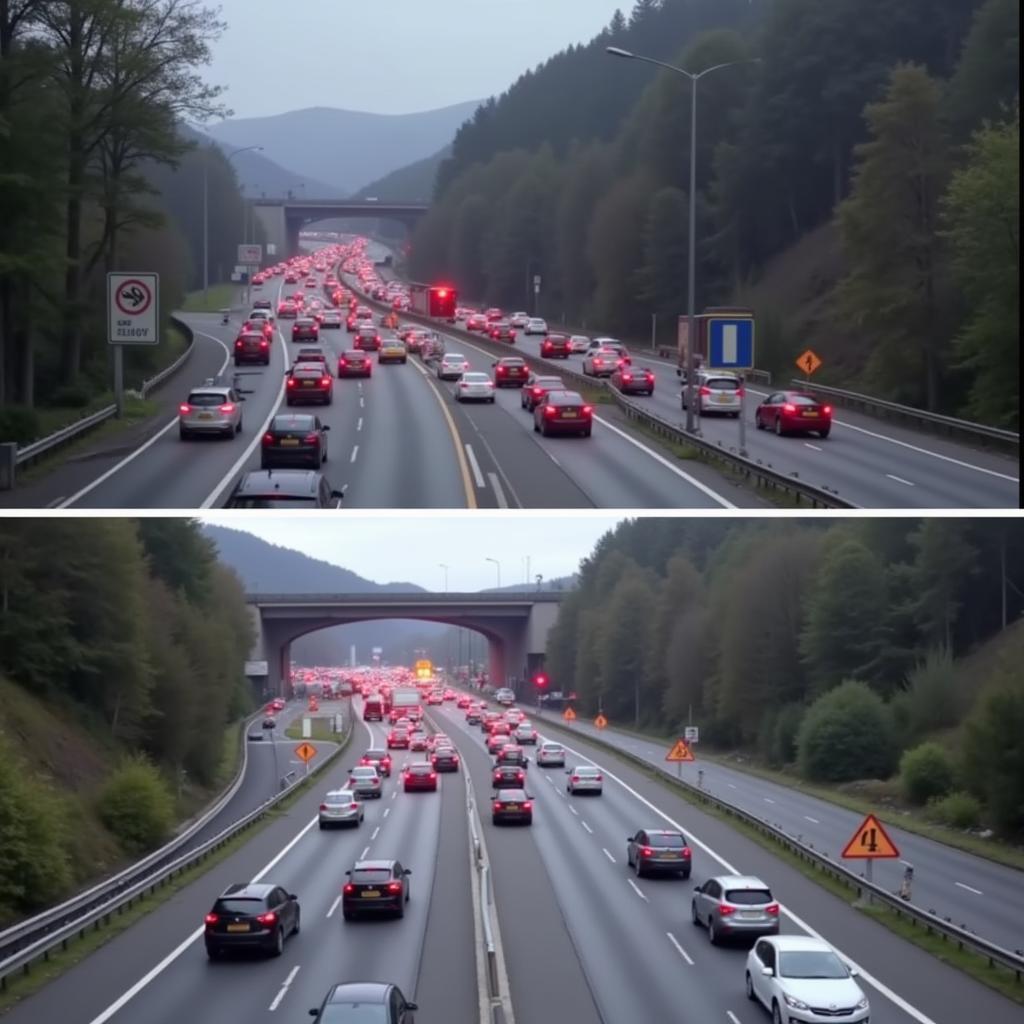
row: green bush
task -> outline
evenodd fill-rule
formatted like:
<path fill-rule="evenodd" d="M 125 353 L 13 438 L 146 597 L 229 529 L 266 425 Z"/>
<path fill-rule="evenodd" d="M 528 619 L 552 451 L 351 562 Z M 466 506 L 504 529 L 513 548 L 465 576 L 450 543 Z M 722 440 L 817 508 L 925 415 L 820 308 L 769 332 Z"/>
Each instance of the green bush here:
<path fill-rule="evenodd" d="M 905 752 L 900 761 L 900 783 L 904 797 L 912 803 L 922 805 L 933 799 L 945 796 L 952 787 L 954 779 L 953 765 L 945 748 L 938 743 L 926 742 Z"/>
<path fill-rule="evenodd" d="M 957 674 L 954 668 L 952 656 L 948 649 L 938 648 L 929 651 L 924 661 L 920 662 L 910 673 L 900 696 L 904 698 L 904 708 L 907 718 L 906 725 L 912 737 L 916 738 L 957 724 L 961 716 L 962 699 L 959 694 Z"/>
<path fill-rule="evenodd" d="M 953 828 L 964 829 L 977 827 L 981 820 L 981 804 L 972 794 L 962 791 L 957 791 L 927 803 L 926 815 L 934 821 Z"/>
<path fill-rule="evenodd" d="M 883 700 L 863 682 L 847 681 L 817 699 L 807 710 L 800 725 L 797 737 L 797 759 L 800 774 L 813 781 L 843 782 L 861 778 L 886 778 L 893 770 L 896 752 L 889 726 L 889 717 Z"/>
<path fill-rule="evenodd" d="M 39 437 L 41 429 L 39 418 L 35 410 L 27 407 L 10 405 L 0 409 L 0 442 L 15 442 L 19 445 L 23 445 Z"/>
<path fill-rule="evenodd" d="M 141 755 L 124 759 L 103 787 L 98 800 L 98 812 L 104 823 L 129 852 L 136 853 L 157 847 L 169 835 L 174 819 L 174 800 L 166 783 L 156 768 Z"/>
<path fill-rule="evenodd" d="M 50 404 L 56 407 L 75 408 L 85 408 L 92 401 L 93 395 L 89 387 L 79 381 L 74 383 L 63 385 L 54 390 L 50 398 Z"/>
<path fill-rule="evenodd" d="M 775 719 L 771 742 L 770 758 L 773 765 L 780 767 L 791 764 L 797 759 L 797 740 L 805 708 L 799 704 L 790 704 L 782 707 Z"/>

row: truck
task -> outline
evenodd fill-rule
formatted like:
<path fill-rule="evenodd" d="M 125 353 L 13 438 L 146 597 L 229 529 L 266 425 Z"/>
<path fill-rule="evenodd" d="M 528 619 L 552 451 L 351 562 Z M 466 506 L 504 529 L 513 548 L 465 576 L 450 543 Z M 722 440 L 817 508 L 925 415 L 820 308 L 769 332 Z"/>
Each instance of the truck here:
<path fill-rule="evenodd" d="M 391 693 L 389 716 L 393 722 L 404 715 L 412 708 L 419 708 L 421 703 L 421 696 L 419 690 L 414 686 L 394 687 Z"/>
<path fill-rule="evenodd" d="M 411 283 L 409 287 L 409 307 L 411 311 L 421 315 L 443 319 L 451 323 L 455 323 L 455 311 L 457 303 L 457 290 L 448 285 L 430 285 L 419 283 Z"/>

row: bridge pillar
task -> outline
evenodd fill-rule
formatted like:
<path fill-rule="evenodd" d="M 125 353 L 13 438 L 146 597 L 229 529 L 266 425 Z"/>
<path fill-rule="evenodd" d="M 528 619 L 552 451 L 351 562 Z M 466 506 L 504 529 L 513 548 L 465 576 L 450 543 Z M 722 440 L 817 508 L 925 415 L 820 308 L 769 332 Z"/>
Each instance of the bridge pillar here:
<path fill-rule="evenodd" d="M 275 255 L 272 261 L 277 261 L 293 254 L 293 250 L 289 249 L 289 240 L 284 209 L 282 205 L 260 205 L 259 201 L 254 201 L 254 213 L 264 231 L 267 243 L 275 245 Z"/>

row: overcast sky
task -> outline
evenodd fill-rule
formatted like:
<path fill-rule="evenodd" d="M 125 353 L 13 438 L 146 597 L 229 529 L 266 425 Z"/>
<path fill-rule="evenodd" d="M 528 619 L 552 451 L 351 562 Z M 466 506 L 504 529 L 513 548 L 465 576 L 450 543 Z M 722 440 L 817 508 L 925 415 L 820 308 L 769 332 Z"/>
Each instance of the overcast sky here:
<path fill-rule="evenodd" d="M 444 588 L 444 572 L 439 565 L 447 563 L 449 591 L 474 591 L 496 587 L 498 568 L 486 558 L 499 560 L 502 586 L 527 582 L 525 558 L 530 557 L 530 579 L 541 573 L 546 580 L 573 574 L 603 534 L 623 518 L 609 515 L 533 516 L 518 512 L 515 517 L 491 517 L 477 510 L 469 516 L 418 516 L 414 514 L 361 516 L 347 513 L 340 517 L 292 517 L 205 513 L 199 519 L 251 533 L 267 541 L 349 569 L 363 577 L 380 583 L 407 581 L 438 592 Z"/>
<path fill-rule="evenodd" d="M 264 116 L 306 107 L 323 106 L 388 114 L 427 110 L 500 93 L 526 71 L 571 44 L 588 41 L 609 22 L 616 9 L 631 10 L 631 0 L 361 0 L 220 0 L 221 18 L 229 26 L 213 47 L 213 62 L 206 72 L 209 82 L 227 87 L 225 101 L 238 117 Z"/>

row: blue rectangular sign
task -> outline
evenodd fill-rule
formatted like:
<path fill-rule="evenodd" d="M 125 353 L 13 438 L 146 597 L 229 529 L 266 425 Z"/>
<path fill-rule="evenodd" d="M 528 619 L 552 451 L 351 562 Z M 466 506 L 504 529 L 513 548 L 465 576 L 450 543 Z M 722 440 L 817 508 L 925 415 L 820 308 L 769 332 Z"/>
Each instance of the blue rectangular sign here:
<path fill-rule="evenodd" d="M 707 365 L 709 369 L 737 370 L 754 368 L 754 322 L 752 318 L 727 318 L 709 317 L 707 321 L 708 355 Z"/>

